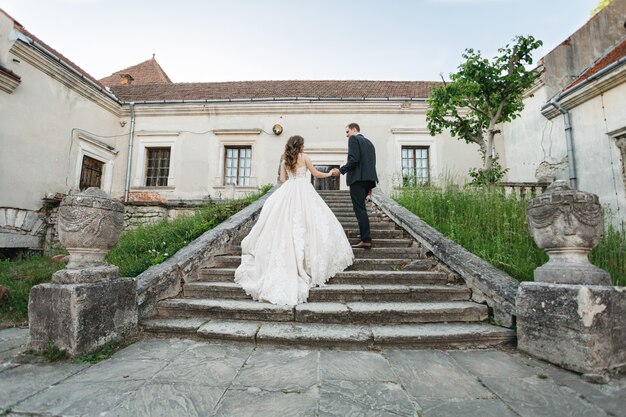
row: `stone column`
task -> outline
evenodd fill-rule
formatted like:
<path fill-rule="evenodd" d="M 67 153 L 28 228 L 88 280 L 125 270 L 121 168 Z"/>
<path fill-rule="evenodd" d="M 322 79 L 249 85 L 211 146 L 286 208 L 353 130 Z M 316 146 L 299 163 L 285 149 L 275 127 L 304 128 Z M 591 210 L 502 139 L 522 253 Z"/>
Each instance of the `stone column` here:
<path fill-rule="evenodd" d="M 603 231 L 602 212 L 597 195 L 574 190 L 564 181 L 555 181 L 544 193 L 530 202 L 527 209 L 529 229 L 538 246 L 546 250 L 550 261 L 534 270 L 535 282 L 522 282 L 518 290 L 516 301 L 518 348 L 532 355 L 573 371 L 591 375 L 596 379 L 603 380 L 606 372 L 626 364 L 626 293 L 623 288 L 611 287 L 610 274 L 588 263 L 588 253 L 598 244 Z"/>
<path fill-rule="evenodd" d="M 106 263 L 105 258 L 109 250 L 116 244 L 123 227 L 124 206 L 97 188 L 90 188 L 81 193 L 65 197 L 59 208 L 58 229 L 60 243 L 70 252 L 67 268 L 53 273 L 52 283 L 36 285 L 31 289 L 29 303 L 30 346 L 39 351 L 50 344 L 67 351 L 72 357 L 94 351 L 113 339 L 122 340 L 135 332 L 137 327 L 137 287 L 134 279 L 120 278 L 117 267 Z"/>

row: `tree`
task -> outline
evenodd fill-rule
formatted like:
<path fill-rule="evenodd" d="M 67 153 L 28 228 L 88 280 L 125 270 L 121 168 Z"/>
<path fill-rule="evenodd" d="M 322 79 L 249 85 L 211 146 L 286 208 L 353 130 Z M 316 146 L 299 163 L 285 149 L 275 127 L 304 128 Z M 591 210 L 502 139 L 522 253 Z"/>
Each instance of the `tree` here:
<path fill-rule="evenodd" d="M 522 101 L 524 93 L 534 83 L 537 73 L 524 67 L 533 63 L 531 53 L 543 43 L 532 37 L 517 36 L 512 43 L 498 50 L 499 54 L 490 61 L 482 57 L 480 51 L 466 49 L 462 56 L 465 60 L 458 68 L 458 72 L 450 74 L 450 81 L 432 89 L 428 102 L 430 109 L 427 113 L 427 125 L 431 135 L 435 135 L 448 128 L 452 136 L 479 145 L 483 160 L 483 173 L 488 182 L 497 182 L 504 174 L 497 163 L 497 156 L 494 163 L 494 138 L 499 133 L 498 124 L 508 122 L 517 117 L 524 106 Z M 501 173 L 496 172 L 499 168 Z"/>
<path fill-rule="evenodd" d="M 591 15 L 593 16 L 605 7 L 609 5 L 613 0 L 600 0 L 597 6 L 591 11 Z"/>

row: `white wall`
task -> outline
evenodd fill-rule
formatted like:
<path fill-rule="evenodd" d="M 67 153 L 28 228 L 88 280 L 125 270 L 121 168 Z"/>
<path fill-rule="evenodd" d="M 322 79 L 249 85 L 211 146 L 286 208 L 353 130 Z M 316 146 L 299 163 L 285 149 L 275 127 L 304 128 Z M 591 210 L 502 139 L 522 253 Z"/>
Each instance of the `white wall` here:
<path fill-rule="evenodd" d="M 401 173 L 400 146 L 405 145 L 428 145 L 431 149 L 431 175 L 434 180 L 444 177 L 452 177 L 459 182 L 466 181 L 469 167 L 482 165 L 477 147 L 452 139 L 447 135 L 432 137 L 426 133 L 425 106 L 419 102 L 410 109 L 402 108 L 400 103 L 328 103 L 290 102 L 292 103 L 195 105 L 172 104 L 168 105 L 135 105 L 136 129 L 133 160 L 133 185 L 131 192 L 150 193 L 151 198 L 178 199 L 200 199 L 209 195 L 213 198 L 227 198 L 249 192 L 264 184 L 275 183 L 279 161 L 287 139 L 294 134 L 305 137 L 305 149 L 315 164 L 344 165 L 347 157 L 347 140 L 344 127 L 351 122 L 359 122 L 363 134 L 373 142 L 377 151 L 377 166 L 382 189 L 389 192 L 394 178 Z M 223 187 L 224 146 L 237 145 L 252 145 L 251 187 Z M 172 146 L 170 177 L 174 182 L 174 187 L 145 187 L 145 146 Z M 283 126 L 283 133 L 277 137 L 272 131 L 272 126 L 277 123 Z M 346 189 L 345 177 L 341 177 L 341 188 Z M 237 134 L 223 134 L 228 130 L 241 133 Z"/>
<path fill-rule="evenodd" d="M 104 108 L 94 100 L 86 97 L 49 74 L 64 70 L 56 64 L 44 59 L 30 48 L 17 41 L 7 42 L 6 37 L 0 44 L 9 51 L 0 51 L 0 55 L 7 53 L 9 68 L 21 77 L 21 83 L 11 94 L 0 91 L 0 189 L 0 206 L 31 210 L 38 210 L 42 205 L 41 199 L 49 194 L 64 193 L 77 188 L 82 154 L 87 154 L 99 158 L 108 158 L 110 162 L 105 168 L 108 173 L 108 191 L 118 188 L 119 176 L 115 172 L 119 166 L 115 154 L 107 151 L 102 147 L 81 139 L 74 129 L 79 128 L 95 134 L 109 136 L 120 134 L 119 116 Z M 90 136 L 118 150 L 124 142 L 124 138 L 103 138 L 85 134 L 84 137 Z M 13 23 L 0 14 L 0 23 L 3 27 L 0 34 L 7 36 L 6 26 Z M 22 52 L 30 49 L 29 57 L 25 58 Z M 83 83 L 76 78 L 76 85 Z M 31 63 L 31 59 L 38 62 Z"/>

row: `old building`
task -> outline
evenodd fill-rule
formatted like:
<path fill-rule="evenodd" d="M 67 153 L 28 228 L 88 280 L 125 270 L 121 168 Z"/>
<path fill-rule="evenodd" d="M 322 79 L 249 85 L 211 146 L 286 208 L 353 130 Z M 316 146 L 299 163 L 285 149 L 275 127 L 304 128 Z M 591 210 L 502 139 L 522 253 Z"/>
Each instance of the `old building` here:
<path fill-rule="evenodd" d="M 307 152 L 318 167 L 325 169 L 343 164 L 346 160 L 347 146 L 344 129 L 349 122 L 357 122 L 376 146 L 381 189 L 388 192 L 406 178 L 435 182 L 442 178 L 464 182 L 469 168 L 481 164 L 477 148 L 443 135 L 431 137 L 426 128 L 426 99 L 434 82 L 348 81 L 264 81 L 208 83 L 173 83 L 154 58 L 116 73 L 102 80 L 96 80 L 78 66 L 38 38 L 5 13 L 0 14 L 0 248 L 41 248 L 52 228 L 45 227 L 49 217 L 46 212 L 63 195 L 90 186 L 98 186 L 111 195 L 124 201 L 176 202 L 239 197 L 269 183 L 275 183 L 281 153 L 288 136 L 299 134 L 305 138 Z M 343 177 L 339 182 L 329 181 L 316 186 L 346 188 Z"/>
<path fill-rule="evenodd" d="M 539 79 L 525 100 L 525 107 L 520 117 L 512 122 L 502 126 L 503 146 L 500 150 L 505 166 L 509 168 L 508 181 L 531 182 L 554 179 L 566 179 L 579 189 L 599 195 L 601 203 L 612 211 L 613 223 L 617 225 L 626 221 L 626 23 L 626 0 L 615 0 L 592 18 L 582 27 L 542 59 Z"/>

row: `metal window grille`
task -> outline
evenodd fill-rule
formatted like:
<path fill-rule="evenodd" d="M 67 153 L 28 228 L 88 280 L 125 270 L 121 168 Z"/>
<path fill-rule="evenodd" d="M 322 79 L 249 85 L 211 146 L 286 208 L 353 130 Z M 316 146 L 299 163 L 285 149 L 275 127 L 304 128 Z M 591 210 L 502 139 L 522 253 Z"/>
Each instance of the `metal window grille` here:
<path fill-rule="evenodd" d="M 146 148 L 147 153 L 146 176 L 146 186 L 168 186 L 168 181 L 171 149 L 168 146 L 163 148 Z"/>
<path fill-rule="evenodd" d="M 87 156 L 83 156 L 81 173 L 79 185 L 80 190 L 84 190 L 90 187 L 94 187 L 101 188 L 101 180 L 103 171 L 104 163 L 100 161 L 93 158 Z"/>
<path fill-rule="evenodd" d="M 250 184 L 251 162 L 251 147 L 226 147 L 225 152 L 224 175 L 224 181 L 225 185 L 247 186 Z"/>
<path fill-rule="evenodd" d="M 401 151 L 402 165 L 402 174 L 405 184 L 413 185 L 427 183 L 430 181 L 429 157 L 429 147 L 417 146 L 403 146 Z"/>

